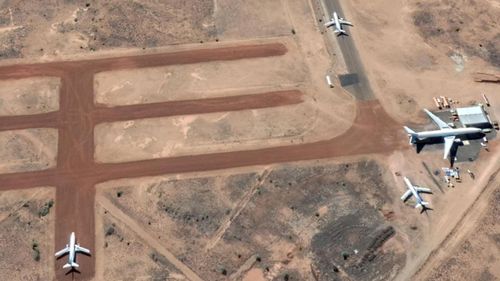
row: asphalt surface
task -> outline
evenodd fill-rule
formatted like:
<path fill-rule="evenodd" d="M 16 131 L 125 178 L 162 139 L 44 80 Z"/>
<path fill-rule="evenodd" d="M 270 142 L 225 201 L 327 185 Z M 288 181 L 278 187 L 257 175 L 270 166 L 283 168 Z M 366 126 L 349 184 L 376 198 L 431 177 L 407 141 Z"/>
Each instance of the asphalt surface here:
<path fill-rule="evenodd" d="M 336 37 L 346 64 L 349 73 L 338 76 L 341 83 L 342 87 L 352 94 L 353 94 L 356 99 L 361 100 L 370 100 L 375 99 L 375 97 L 365 73 L 365 70 L 354 42 L 352 36 L 340 35 L 342 36 L 336 36 L 332 33 L 332 37 Z M 322 0 L 327 10 L 328 18 L 329 20 L 335 10 L 339 16 L 349 20 L 349 19 L 344 13 L 338 0 Z M 354 27 L 352 28 L 347 25 L 343 25 L 344 30 L 349 34 L 352 32 L 356 32 L 356 23 L 353 21 Z M 329 28 L 328 32 L 333 32 L 333 28 Z"/>

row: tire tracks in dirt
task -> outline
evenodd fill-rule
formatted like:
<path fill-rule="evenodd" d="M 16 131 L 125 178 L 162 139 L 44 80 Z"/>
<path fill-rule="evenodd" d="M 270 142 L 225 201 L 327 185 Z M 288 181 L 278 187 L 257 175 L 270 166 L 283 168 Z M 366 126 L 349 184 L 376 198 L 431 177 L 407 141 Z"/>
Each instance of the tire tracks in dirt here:
<path fill-rule="evenodd" d="M 138 223 L 129 216 L 122 211 L 115 205 L 113 203 L 103 196 L 99 196 L 97 199 L 97 203 L 103 207 L 106 210 L 114 217 L 122 222 L 140 237 L 144 241 L 148 244 L 159 253 L 165 257 L 169 262 L 186 276 L 189 280 L 194 281 L 203 281 L 200 277 L 186 265 L 178 259 L 156 239 L 150 234 Z"/>

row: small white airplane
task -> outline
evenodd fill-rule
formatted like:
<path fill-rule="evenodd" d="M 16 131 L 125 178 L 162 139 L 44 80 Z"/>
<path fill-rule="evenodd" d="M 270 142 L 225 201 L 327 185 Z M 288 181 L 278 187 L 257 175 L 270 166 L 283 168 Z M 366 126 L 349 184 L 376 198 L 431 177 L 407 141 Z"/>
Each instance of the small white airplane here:
<path fill-rule="evenodd" d="M 338 14 L 335 11 L 333 14 L 333 18 L 331 18 L 331 20 L 325 24 L 326 27 L 335 26 L 335 34 L 339 35 L 344 34 L 342 35 L 347 35 L 346 31 L 343 28 L 342 30 L 342 25 L 348 25 L 352 26 L 354 25 L 350 22 L 342 18 L 339 18 Z"/>
<path fill-rule="evenodd" d="M 75 244 L 76 240 L 74 231 L 72 232 L 69 239 L 69 244 L 67 244 L 65 248 L 55 253 L 56 258 L 58 258 L 68 253 L 69 253 L 68 260 L 68 262 L 62 267 L 65 268 L 78 268 L 79 266 L 75 261 L 75 257 L 78 252 L 90 255 L 90 251 L 87 249 L 82 247 L 77 244 Z"/>
<path fill-rule="evenodd" d="M 413 185 L 407 177 L 403 177 L 405 183 L 408 189 L 403 195 L 401 198 L 404 202 L 408 200 L 412 195 L 415 197 L 416 201 L 415 209 L 416 208 L 422 207 L 422 211 L 429 208 L 427 207 L 429 203 L 423 200 L 419 193 L 421 192 L 425 193 L 429 193 L 432 194 L 432 191 L 428 188 L 416 186 Z"/>
<path fill-rule="evenodd" d="M 439 130 L 426 131 L 420 132 L 416 132 L 409 128 L 404 125 L 404 128 L 408 135 L 410 139 L 410 144 L 415 144 L 422 140 L 429 138 L 433 138 L 442 137 L 444 140 L 444 155 L 443 159 L 447 159 L 447 158 L 454 143 L 460 143 L 461 140 L 455 136 L 461 135 L 474 134 L 488 132 L 480 128 L 471 127 L 465 128 L 453 128 L 445 122 L 432 113 L 426 109 L 424 110 L 427 114 L 439 128 Z"/>

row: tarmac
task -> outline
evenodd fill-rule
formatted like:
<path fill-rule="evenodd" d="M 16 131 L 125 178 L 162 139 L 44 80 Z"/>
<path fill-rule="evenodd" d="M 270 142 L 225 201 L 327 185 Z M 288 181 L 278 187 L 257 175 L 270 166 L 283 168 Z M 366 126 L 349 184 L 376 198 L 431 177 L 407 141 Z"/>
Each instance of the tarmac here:
<path fill-rule="evenodd" d="M 349 73 L 339 75 L 341 86 L 354 96 L 357 100 L 372 100 L 376 98 L 371 88 L 365 72 L 365 70 L 358 52 L 352 37 L 348 35 L 337 36 L 332 33 L 332 37 L 336 37 L 338 44 L 339 45 Z M 348 19 L 343 12 L 339 0 L 322 0 L 327 10 L 328 17 L 330 18 L 335 10 L 338 13 L 340 18 L 341 17 Z M 351 26 L 343 25 L 343 27 L 349 35 Z M 326 32 L 333 32 L 330 27 Z M 354 25 L 353 30 L 355 27 L 355 22 Z"/>

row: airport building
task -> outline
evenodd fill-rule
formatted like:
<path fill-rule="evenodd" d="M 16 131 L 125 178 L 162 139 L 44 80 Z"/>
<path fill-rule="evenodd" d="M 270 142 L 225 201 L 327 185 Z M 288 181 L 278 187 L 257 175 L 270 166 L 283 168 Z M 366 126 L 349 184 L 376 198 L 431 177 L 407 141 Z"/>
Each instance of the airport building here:
<path fill-rule="evenodd" d="M 489 118 L 484 110 L 482 106 L 472 106 L 470 107 L 456 108 L 456 112 L 462 125 L 465 127 L 472 127 L 487 128 L 491 127 L 491 124 Z"/>

